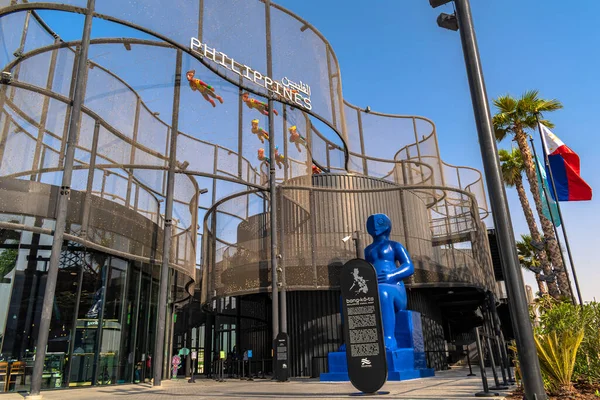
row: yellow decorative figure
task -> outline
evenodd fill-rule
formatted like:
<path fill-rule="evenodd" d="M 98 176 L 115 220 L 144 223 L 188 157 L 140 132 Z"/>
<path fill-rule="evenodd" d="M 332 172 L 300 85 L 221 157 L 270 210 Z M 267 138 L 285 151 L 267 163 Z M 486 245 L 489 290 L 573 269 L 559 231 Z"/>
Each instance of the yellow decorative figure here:
<path fill-rule="evenodd" d="M 264 143 L 264 139 L 269 140 L 269 133 L 267 132 L 263 129 L 259 127 L 259 120 L 254 118 L 251 122 L 252 126 L 251 130 L 253 134 L 258 135 L 257 136 L 261 142 L 262 143 Z"/>
<path fill-rule="evenodd" d="M 246 104 L 248 108 L 252 109 L 256 109 L 258 111 L 262 114 L 268 116 L 269 114 L 269 108 L 267 103 L 258 100 L 253 98 L 249 97 L 249 94 L 246 92 L 242 94 L 242 101 Z M 278 115 L 277 109 L 276 111 L 274 108 L 273 113 L 276 115 Z"/>
<path fill-rule="evenodd" d="M 206 101 L 210 102 L 213 107 L 216 107 L 215 101 L 211 98 L 216 98 L 223 105 L 223 100 L 221 96 L 217 95 L 213 87 L 202 81 L 200 79 L 194 78 L 195 74 L 195 70 L 191 70 L 187 72 L 186 76 L 189 82 L 190 88 L 194 91 L 199 91 Z"/>
<path fill-rule="evenodd" d="M 289 140 L 291 143 L 295 143 L 296 147 L 299 152 L 301 152 L 301 145 L 306 147 L 306 139 L 297 132 L 297 128 L 295 125 L 291 127 L 288 130 L 290 134 Z"/>

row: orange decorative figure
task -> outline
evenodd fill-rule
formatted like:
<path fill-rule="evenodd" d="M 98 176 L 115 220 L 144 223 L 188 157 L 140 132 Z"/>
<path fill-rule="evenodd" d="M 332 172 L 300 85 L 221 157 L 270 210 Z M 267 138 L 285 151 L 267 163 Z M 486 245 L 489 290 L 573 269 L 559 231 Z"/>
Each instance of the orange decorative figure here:
<path fill-rule="evenodd" d="M 257 157 L 259 161 L 262 161 L 268 163 L 266 164 L 270 164 L 270 159 L 267 157 L 266 157 L 264 153 L 265 153 L 263 148 L 259 148 L 258 151 Z"/>
<path fill-rule="evenodd" d="M 275 151 L 274 158 L 277 165 L 281 170 L 282 166 L 283 165 L 287 165 L 287 162 L 284 155 L 279 153 L 278 148 L 278 146 L 275 146 Z"/>
<path fill-rule="evenodd" d="M 322 173 L 322 170 L 318 167 L 316 165 L 312 165 L 312 173 L 313 175 L 317 175 Z"/>
<path fill-rule="evenodd" d="M 251 130 L 253 134 L 257 135 L 257 136 L 261 142 L 262 143 L 264 143 L 264 139 L 269 140 L 269 133 L 267 132 L 263 129 L 258 126 L 259 122 L 259 120 L 258 119 L 254 119 L 250 122 L 252 123 L 252 128 Z"/>
<path fill-rule="evenodd" d="M 267 103 L 254 99 L 249 97 L 249 94 L 246 92 L 242 94 L 242 101 L 251 109 L 255 109 L 264 115 L 269 115 L 269 108 Z M 274 108 L 273 113 L 276 115 L 278 115 L 277 109 L 276 111 Z"/>
<path fill-rule="evenodd" d="M 291 143 L 295 143 L 296 147 L 299 152 L 301 152 L 301 145 L 306 147 L 306 141 L 304 137 L 300 135 L 297 131 L 297 127 L 295 125 L 291 127 L 288 130 L 290 134 L 289 140 Z"/>
<path fill-rule="evenodd" d="M 195 74 L 195 70 L 191 70 L 187 72 L 186 76 L 189 82 L 190 88 L 194 91 L 199 91 L 202 95 L 206 101 L 210 102 L 213 107 L 216 107 L 215 101 L 211 98 L 216 98 L 223 105 L 223 100 L 221 96 L 217 95 L 213 87 L 202 81 L 200 79 L 194 78 Z"/>

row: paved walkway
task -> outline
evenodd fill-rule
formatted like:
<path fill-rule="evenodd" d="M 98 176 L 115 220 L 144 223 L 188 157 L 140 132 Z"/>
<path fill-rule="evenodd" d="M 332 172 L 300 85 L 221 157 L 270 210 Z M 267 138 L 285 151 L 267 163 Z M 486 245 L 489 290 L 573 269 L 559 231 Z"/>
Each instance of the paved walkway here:
<path fill-rule="evenodd" d="M 222 383 L 202 378 L 191 384 L 184 380 L 164 381 L 162 387 L 155 388 L 147 384 L 114 386 L 48 391 L 42 392 L 44 400 L 88 400 L 92 399 L 157 400 L 182 398 L 226 400 L 255 399 L 332 399 L 351 398 L 358 393 L 349 382 L 333 383 L 320 382 L 315 379 L 295 379 L 290 382 L 280 383 L 267 380 L 243 381 L 236 379 L 229 379 Z M 381 399 L 428 399 L 451 400 L 474 399 L 474 393 L 482 390 L 480 377 L 466 377 L 468 370 L 460 369 L 437 372 L 434 378 L 419 379 L 401 382 L 388 382 L 381 390 L 391 392 Z M 0 395 L 0 400 L 24 400 L 21 394 Z M 504 397 L 495 397 L 496 400 Z"/>

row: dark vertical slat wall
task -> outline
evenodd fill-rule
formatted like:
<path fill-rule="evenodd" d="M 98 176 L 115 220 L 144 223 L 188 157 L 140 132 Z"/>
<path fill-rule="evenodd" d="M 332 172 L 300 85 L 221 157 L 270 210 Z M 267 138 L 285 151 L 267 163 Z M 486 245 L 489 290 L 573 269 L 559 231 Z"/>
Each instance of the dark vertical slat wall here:
<path fill-rule="evenodd" d="M 290 339 L 291 371 L 291 376 L 297 376 L 318 377 L 320 372 L 326 372 L 327 364 L 327 354 L 338 349 L 341 344 L 340 335 L 341 329 L 339 313 L 339 291 L 295 291 L 288 293 L 288 322 Z"/>
<path fill-rule="evenodd" d="M 407 292 L 408 304 L 407 309 L 421 313 L 422 323 L 422 327 L 424 338 L 425 348 L 428 366 L 437 370 L 443 370 L 448 368 L 445 350 L 446 350 L 446 345 L 442 314 L 438 304 L 433 298 L 427 289 L 409 289 Z"/>

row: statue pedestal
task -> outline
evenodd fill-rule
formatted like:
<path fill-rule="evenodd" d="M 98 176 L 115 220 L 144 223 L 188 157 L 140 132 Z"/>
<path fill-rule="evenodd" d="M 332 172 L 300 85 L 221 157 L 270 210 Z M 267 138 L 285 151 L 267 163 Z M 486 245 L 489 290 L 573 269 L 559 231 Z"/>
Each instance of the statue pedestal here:
<path fill-rule="evenodd" d="M 434 370 L 427 367 L 424 349 L 424 344 L 420 313 L 412 311 L 401 311 L 396 314 L 396 328 L 395 335 L 397 342 L 399 348 L 393 351 L 386 350 L 386 354 L 388 369 L 388 381 L 397 381 L 434 376 Z M 348 371 L 345 351 L 329 352 L 328 359 L 329 372 L 320 374 L 320 381 L 349 381 Z"/>

